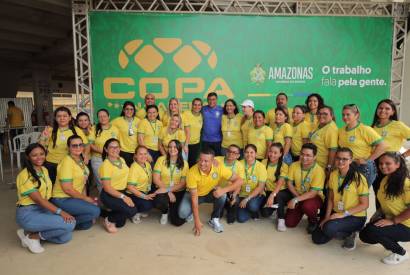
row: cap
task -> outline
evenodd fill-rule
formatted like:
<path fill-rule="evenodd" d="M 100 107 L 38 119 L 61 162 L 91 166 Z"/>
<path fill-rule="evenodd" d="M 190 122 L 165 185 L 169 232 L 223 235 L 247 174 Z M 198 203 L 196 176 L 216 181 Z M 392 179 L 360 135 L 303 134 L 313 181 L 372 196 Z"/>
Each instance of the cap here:
<path fill-rule="evenodd" d="M 254 108 L 254 102 L 252 100 L 248 99 L 247 99 L 243 101 L 241 105 L 242 106 L 246 106 Z"/>

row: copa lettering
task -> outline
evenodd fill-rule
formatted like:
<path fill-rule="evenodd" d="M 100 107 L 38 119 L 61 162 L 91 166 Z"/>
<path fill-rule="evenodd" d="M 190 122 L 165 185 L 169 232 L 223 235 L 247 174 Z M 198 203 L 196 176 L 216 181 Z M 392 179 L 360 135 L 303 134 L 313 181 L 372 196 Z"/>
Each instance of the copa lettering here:
<path fill-rule="evenodd" d="M 163 77 L 148 77 L 140 78 L 138 82 L 138 87 L 136 87 L 136 83 L 134 79 L 129 77 L 106 77 L 103 82 L 103 90 L 105 98 L 110 99 L 133 99 L 136 93 L 134 88 L 138 88 L 140 97 L 144 98 L 147 93 L 153 93 L 147 90 L 148 85 L 156 84 L 160 86 L 160 93 L 154 93 L 157 99 L 165 99 L 169 97 L 170 84 L 168 79 Z M 224 79 L 219 77 L 215 78 L 210 84 L 207 90 L 205 87 L 205 82 L 203 78 L 193 77 L 189 78 L 177 78 L 175 81 L 175 96 L 180 99 L 183 98 L 184 94 L 194 94 L 203 92 L 205 97 L 210 92 L 216 92 L 220 95 L 224 95 L 229 98 L 233 98 L 233 93 L 231 89 Z M 115 85 L 125 85 L 129 87 L 129 90 L 125 92 L 115 92 Z"/>

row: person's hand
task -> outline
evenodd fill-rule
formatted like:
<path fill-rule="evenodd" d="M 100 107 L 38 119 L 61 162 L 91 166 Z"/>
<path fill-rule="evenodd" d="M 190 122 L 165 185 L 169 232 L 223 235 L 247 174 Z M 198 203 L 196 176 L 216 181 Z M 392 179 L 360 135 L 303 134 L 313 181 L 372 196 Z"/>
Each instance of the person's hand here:
<path fill-rule="evenodd" d="M 374 223 L 375 226 L 380 227 L 390 226 L 396 224 L 390 219 L 381 219 Z"/>
<path fill-rule="evenodd" d="M 83 163 L 84 161 L 85 165 L 88 165 L 90 160 L 89 156 L 88 155 L 83 153 Z"/>
<path fill-rule="evenodd" d="M 288 204 L 288 208 L 291 209 L 295 209 L 296 203 L 297 202 L 293 199 L 289 201 Z"/>
<path fill-rule="evenodd" d="M 324 225 L 324 224 L 330 220 L 330 218 L 329 217 L 325 217 L 320 223 L 319 226 L 322 230 Z"/>
<path fill-rule="evenodd" d="M 237 198 L 236 194 L 235 196 L 234 194 L 229 202 L 230 206 L 233 207 L 235 205 Z"/>
<path fill-rule="evenodd" d="M 224 193 L 220 187 L 215 187 L 214 191 L 213 192 L 213 196 L 216 198 L 220 198 Z"/>
<path fill-rule="evenodd" d="M 135 206 L 133 202 L 130 197 L 126 196 L 123 198 L 123 200 L 129 207 L 133 207 Z"/>
<path fill-rule="evenodd" d="M 373 223 L 383 218 L 383 215 L 378 209 L 372 216 L 369 221 L 371 223 Z"/>
<path fill-rule="evenodd" d="M 193 227 L 194 235 L 196 236 L 200 236 L 202 228 L 203 228 L 203 224 L 198 220 L 199 221 L 195 221 L 194 228 Z"/>
<path fill-rule="evenodd" d="M 171 192 L 168 192 L 169 199 L 171 203 L 172 203 L 176 202 L 176 198 L 173 192 L 169 191 Z"/>
<path fill-rule="evenodd" d="M 355 162 L 360 165 L 362 165 L 367 164 L 367 160 L 365 159 L 356 159 Z"/>
<path fill-rule="evenodd" d="M 153 200 L 156 195 L 156 193 L 151 193 L 145 196 L 145 200 Z"/>
<path fill-rule="evenodd" d="M 330 220 L 339 219 L 345 217 L 344 213 L 333 213 L 329 218 Z"/>
<path fill-rule="evenodd" d="M 268 198 L 267 203 L 266 201 L 266 206 L 271 207 L 273 205 L 275 196 L 275 193 L 271 193 L 269 197 Z"/>
<path fill-rule="evenodd" d="M 154 162 L 153 161 L 153 159 L 151 155 L 149 153 L 147 156 L 147 161 L 150 163 Z"/>
<path fill-rule="evenodd" d="M 65 223 L 75 223 L 75 218 L 71 215 L 64 211 L 61 211 L 60 215 L 63 219 Z"/>
<path fill-rule="evenodd" d="M 44 127 L 46 128 L 42 131 L 41 136 L 47 138 L 49 138 L 51 134 L 49 130 L 49 127 Z"/>
<path fill-rule="evenodd" d="M 249 200 L 247 199 L 249 198 L 246 198 L 242 200 L 239 205 L 240 208 L 246 208 L 246 206 Z"/>

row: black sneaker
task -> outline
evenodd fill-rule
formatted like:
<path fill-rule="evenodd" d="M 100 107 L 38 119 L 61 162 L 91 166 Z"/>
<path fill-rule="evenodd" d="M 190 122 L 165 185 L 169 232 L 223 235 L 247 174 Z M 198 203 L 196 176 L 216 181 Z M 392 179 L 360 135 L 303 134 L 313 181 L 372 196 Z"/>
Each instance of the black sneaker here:
<path fill-rule="evenodd" d="M 307 227 L 306 229 L 308 234 L 312 234 L 313 232 L 314 231 L 315 231 L 318 225 L 317 223 L 313 223 L 309 222 Z"/>
<path fill-rule="evenodd" d="M 352 234 L 345 238 L 343 243 L 342 247 L 347 250 L 350 251 L 354 250 L 356 247 L 356 232 L 353 232 Z"/>

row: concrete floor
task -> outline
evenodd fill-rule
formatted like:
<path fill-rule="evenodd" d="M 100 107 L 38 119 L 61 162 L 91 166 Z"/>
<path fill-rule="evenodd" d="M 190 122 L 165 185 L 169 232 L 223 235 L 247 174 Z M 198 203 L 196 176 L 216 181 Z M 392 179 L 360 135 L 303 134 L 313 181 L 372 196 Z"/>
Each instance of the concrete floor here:
<path fill-rule="evenodd" d="M 351 253 L 340 248 L 341 241 L 333 241 L 321 247 L 314 245 L 305 231 L 306 220 L 302 221 L 298 228 L 282 233 L 276 231 L 271 219 L 264 219 L 241 224 L 227 225 L 224 220 L 225 231 L 220 234 L 214 233 L 206 224 L 200 238 L 192 235 L 192 224 L 186 224 L 179 228 L 169 225 L 161 226 L 158 221 L 160 214 L 155 211 L 139 225 L 129 223 L 116 234 L 107 234 L 99 222 L 89 231 L 74 232 L 72 241 L 65 245 L 43 244 L 46 250 L 43 254 L 35 255 L 22 248 L 16 234 L 15 213 L 16 190 L 10 184 L 0 183 L 0 215 L 2 223 L 0 227 L 0 274 L 8 275 L 65 274 L 101 274 L 157 274 L 166 273 L 170 275 L 194 274 L 198 275 L 207 274 L 250 274 L 254 275 L 277 274 L 345 274 L 377 275 L 381 274 L 410 275 L 410 260 L 398 266 L 388 266 L 381 263 L 380 258 L 387 254 L 380 245 L 369 246 L 358 241 L 357 249 Z M 211 211 L 208 204 L 200 207 L 202 220 L 205 225 Z M 12 182 L 11 174 L 8 169 L 5 182 Z M 375 211 L 373 202 L 369 215 Z M 410 242 L 406 246 L 410 252 Z"/>

